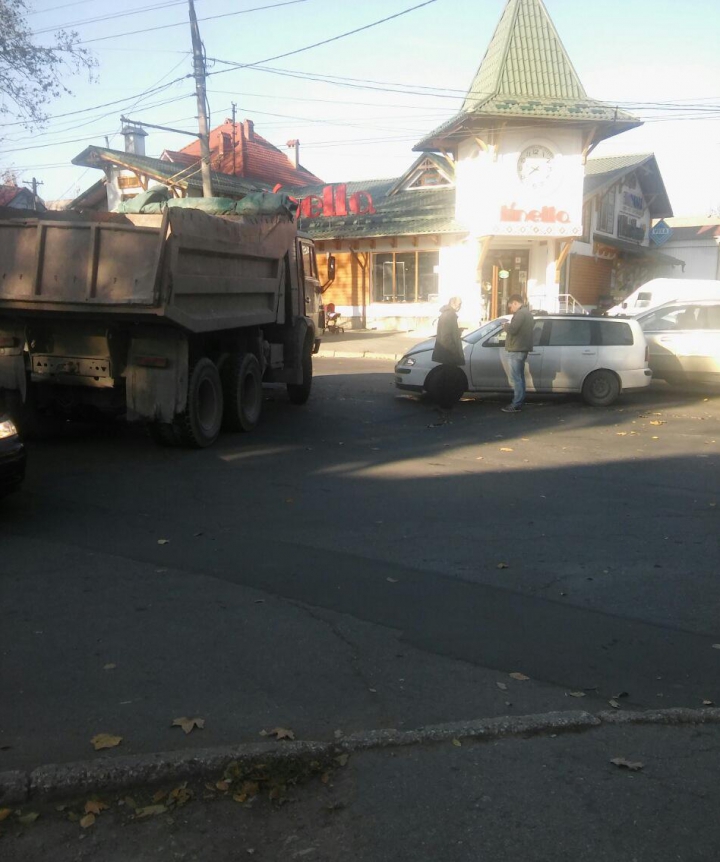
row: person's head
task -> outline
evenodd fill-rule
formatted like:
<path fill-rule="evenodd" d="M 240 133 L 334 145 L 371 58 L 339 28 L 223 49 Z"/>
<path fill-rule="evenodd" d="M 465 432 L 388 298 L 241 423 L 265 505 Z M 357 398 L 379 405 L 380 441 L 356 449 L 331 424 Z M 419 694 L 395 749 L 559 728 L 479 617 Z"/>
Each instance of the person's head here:
<path fill-rule="evenodd" d="M 508 302 L 508 308 L 510 312 L 514 314 L 520 308 L 523 306 L 523 300 L 521 294 L 514 294 L 509 297 Z"/>
<path fill-rule="evenodd" d="M 461 297 L 454 296 L 449 299 L 448 304 L 455 312 L 459 311 L 462 305 L 462 301 Z"/>

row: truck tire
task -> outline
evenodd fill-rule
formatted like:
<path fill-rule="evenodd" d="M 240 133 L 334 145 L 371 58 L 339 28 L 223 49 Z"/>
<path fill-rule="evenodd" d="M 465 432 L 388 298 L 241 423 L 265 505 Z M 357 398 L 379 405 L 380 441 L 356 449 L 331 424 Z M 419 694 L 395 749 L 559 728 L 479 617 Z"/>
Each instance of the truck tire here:
<path fill-rule="evenodd" d="M 259 363 L 255 355 L 248 353 L 231 356 L 223 367 L 222 378 L 224 401 L 223 428 L 233 431 L 251 431 L 257 426 L 261 413 L 263 400 L 262 377 Z"/>
<path fill-rule="evenodd" d="M 221 379 L 217 367 L 210 359 L 203 357 L 192 368 L 189 378 L 186 410 L 178 415 L 173 423 L 180 444 L 196 448 L 204 448 L 213 444 L 219 435 L 223 417 L 223 395 Z"/>
<path fill-rule="evenodd" d="M 313 372 L 312 352 L 313 344 L 312 340 L 307 340 L 303 348 L 302 367 L 302 382 L 298 384 L 287 384 L 287 390 L 289 399 L 293 404 L 302 405 L 306 403 L 310 396 L 312 384 Z"/>
<path fill-rule="evenodd" d="M 582 389 L 582 396 L 585 401 L 592 406 L 598 407 L 610 405 L 616 401 L 620 392 L 620 384 L 616 375 L 612 372 L 607 370 L 602 369 L 593 372 L 589 374 L 584 383 Z"/>

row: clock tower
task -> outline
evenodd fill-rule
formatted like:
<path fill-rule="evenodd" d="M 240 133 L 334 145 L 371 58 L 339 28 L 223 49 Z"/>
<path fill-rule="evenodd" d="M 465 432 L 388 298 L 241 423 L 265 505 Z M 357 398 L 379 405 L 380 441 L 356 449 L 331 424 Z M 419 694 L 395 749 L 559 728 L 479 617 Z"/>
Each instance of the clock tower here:
<path fill-rule="evenodd" d="M 534 307 L 554 310 L 559 296 L 561 265 L 574 239 L 582 234 L 583 167 L 590 152 L 602 140 L 642 124 L 635 117 L 607 104 L 588 98 L 542 0 L 508 0 L 459 113 L 423 139 L 414 150 L 440 152 L 454 159 L 456 171 L 456 219 L 468 229 L 469 238 L 455 253 L 465 257 L 465 266 L 455 268 L 476 273 L 474 282 L 459 286 L 464 296 L 464 305 L 482 311 L 486 317 L 504 313 L 506 297 L 515 292 L 526 296 Z"/>

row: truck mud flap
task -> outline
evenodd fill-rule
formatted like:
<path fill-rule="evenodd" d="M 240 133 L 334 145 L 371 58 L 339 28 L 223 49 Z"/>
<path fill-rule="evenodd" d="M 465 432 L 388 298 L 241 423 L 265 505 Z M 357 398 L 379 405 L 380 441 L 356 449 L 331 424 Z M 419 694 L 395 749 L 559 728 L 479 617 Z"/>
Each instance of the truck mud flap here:
<path fill-rule="evenodd" d="M 188 377 L 188 345 L 186 340 L 181 338 L 138 337 L 132 340 L 127 367 L 125 371 L 127 410 L 129 421 L 140 419 L 169 423 L 186 408 Z"/>

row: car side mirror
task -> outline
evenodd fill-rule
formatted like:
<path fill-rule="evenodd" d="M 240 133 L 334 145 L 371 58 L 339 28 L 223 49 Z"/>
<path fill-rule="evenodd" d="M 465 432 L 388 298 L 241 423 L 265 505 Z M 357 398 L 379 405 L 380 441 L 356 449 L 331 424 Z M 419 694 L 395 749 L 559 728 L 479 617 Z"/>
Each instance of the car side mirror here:
<path fill-rule="evenodd" d="M 327 273 L 328 281 L 333 281 L 335 277 L 336 269 L 336 260 L 334 255 L 330 254 L 327 261 Z"/>

